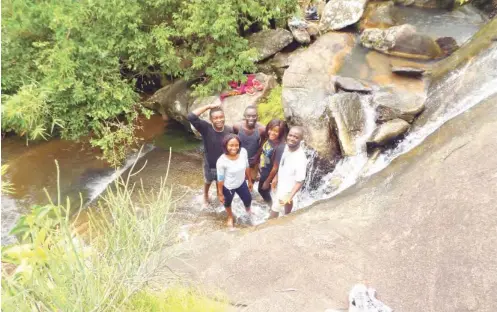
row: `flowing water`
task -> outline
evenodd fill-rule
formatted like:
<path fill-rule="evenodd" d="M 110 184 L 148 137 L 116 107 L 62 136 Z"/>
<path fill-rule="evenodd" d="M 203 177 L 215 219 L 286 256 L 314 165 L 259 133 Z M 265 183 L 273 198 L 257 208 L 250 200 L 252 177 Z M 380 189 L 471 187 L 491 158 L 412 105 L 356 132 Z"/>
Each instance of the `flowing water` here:
<path fill-rule="evenodd" d="M 405 139 L 394 148 L 374 157 L 368 157 L 365 143 L 375 126 L 375 110 L 367 96 L 361 97 L 361 105 L 364 118 L 363 130 L 354 141 L 359 152 L 356 156 L 343 158 L 332 172 L 323 175 L 316 166 L 316 154 L 308 149 L 311 171 L 303 192 L 298 199 L 296 209 L 310 205 L 315 201 L 332 197 L 386 167 L 394 159 L 418 145 L 445 122 L 497 93 L 497 49 L 494 44 L 491 48 L 428 89 L 425 112 L 419 118 Z M 11 137 L 2 140 L 2 164 L 8 164 L 10 169 L 5 179 L 13 183 L 16 190 L 15 194 L 2 196 L 2 245 L 13 240 L 7 234 L 21 213 L 27 212 L 31 205 L 46 203 L 46 198 L 42 189 L 46 187 L 52 197 L 56 192 L 56 175 L 54 159 L 58 159 L 61 175 L 62 195 L 78 201 L 80 191 L 86 204 L 96 199 L 111 182 L 121 174 L 126 172 L 138 155 L 131 155 L 123 167 L 116 172 L 97 158 L 98 152 L 88 147 L 88 144 L 56 140 L 31 144 L 27 148 L 21 139 Z M 224 209 L 215 199 L 208 210 L 201 207 L 202 191 L 202 173 L 201 157 L 198 152 L 199 142 L 184 132 L 169 128 L 165 131 L 165 124 L 159 116 L 155 116 L 146 123 L 140 135 L 144 140 L 145 146 L 136 167 L 147 163 L 146 168 L 133 178 L 135 182 L 142 178 L 145 188 L 152 189 L 157 186 L 160 177 L 166 174 L 168 160 L 171 155 L 170 181 L 178 201 L 178 213 L 184 220 L 184 239 L 193 232 L 199 232 L 220 228 L 223 224 Z M 459 13 L 455 12 L 420 10 L 409 8 L 397 8 L 397 18 L 413 24 L 421 30 L 431 31 L 434 36 L 453 36 L 460 44 L 476 32 L 483 20 L 475 11 Z M 392 58 L 362 48 L 358 45 L 345 62 L 341 75 L 372 80 L 425 93 L 425 83 L 419 80 L 392 78 L 389 66 Z M 267 221 L 268 209 L 256 194 L 253 209 L 254 215 L 250 221 L 239 199 L 235 199 L 233 209 L 241 225 L 258 224 Z M 211 187 L 211 197 L 215 197 L 215 187 Z M 173 153 L 169 156 L 169 149 L 172 145 Z M 324 176 L 316 183 L 316 176 Z"/>

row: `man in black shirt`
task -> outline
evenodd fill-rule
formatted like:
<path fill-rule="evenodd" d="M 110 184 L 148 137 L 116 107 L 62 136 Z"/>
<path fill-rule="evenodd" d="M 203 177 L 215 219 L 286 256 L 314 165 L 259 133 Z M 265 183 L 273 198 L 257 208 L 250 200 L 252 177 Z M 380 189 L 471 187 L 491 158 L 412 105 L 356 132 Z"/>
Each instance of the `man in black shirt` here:
<path fill-rule="evenodd" d="M 231 127 L 225 125 L 225 115 L 219 104 L 210 104 L 197 109 L 188 114 L 187 118 L 193 126 L 202 135 L 204 146 L 204 205 L 207 206 L 209 202 L 208 195 L 211 183 L 217 180 L 217 174 L 216 163 L 218 159 L 223 153 L 222 141 L 227 134 L 234 133 Z M 210 123 L 199 118 L 206 110 L 210 110 L 209 115 Z"/>

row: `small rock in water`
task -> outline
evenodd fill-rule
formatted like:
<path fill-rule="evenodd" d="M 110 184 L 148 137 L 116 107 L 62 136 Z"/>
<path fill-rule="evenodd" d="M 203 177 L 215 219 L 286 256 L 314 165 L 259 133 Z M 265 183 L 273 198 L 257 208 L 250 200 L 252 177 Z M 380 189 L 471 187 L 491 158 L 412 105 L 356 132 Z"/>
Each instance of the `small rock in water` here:
<path fill-rule="evenodd" d="M 355 79 L 348 77 L 343 77 L 337 76 L 335 82 L 335 87 L 342 90 L 352 92 L 370 93 L 372 92 L 372 88 L 366 86 L 361 82 Z"/>
<path fill-rule="evenodd" d="M 382 124 L 377 128 L 376 128 L 371 137 L 368 141 L 368 146 L 382 146 L 392 142 L 397 139 L 401 136 L 406 133 L 410 126 L 409 123 L 402 119 L 395 119 L 389 121 Z"/>
<path fill-rule="evenodd" d="M 459 47 L 455 39 L 451 37 L 441 37 L 436 40 L 436 42 L 439 46 L 443 52 L 445 56 L 451 55 L 452 53 L 456 51 Z"/>
<path fill-rule="evenodd" d="M 398 75 L 412 77 L 421 77 L 425 71 L 424 69 L 411 67 L 404 67 L 394 66 L 391 68 L 392 72 Z"/>

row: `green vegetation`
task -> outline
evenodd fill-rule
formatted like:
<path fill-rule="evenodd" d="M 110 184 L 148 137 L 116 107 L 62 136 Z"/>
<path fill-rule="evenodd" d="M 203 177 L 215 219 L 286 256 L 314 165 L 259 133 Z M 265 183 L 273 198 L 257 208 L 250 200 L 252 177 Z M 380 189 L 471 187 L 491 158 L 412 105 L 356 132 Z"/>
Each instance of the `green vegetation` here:
<path fill-rule="evenodd" d="M 284 111 L 282 103 L 282 87 L 279 85 L 273 89 L 272 89 L 269 95 L 266 100 L 258 105 L 258 111 L 260 122 L 265 126 L 270 120 L 275 119 L 280 119 L 284 120 Z"/>
<path fill-rule="evenodd" d="M 3 164 L 5 165 L 1 165 L 1 194 L 12 194 L 14 191 L 15 190 L 12 183 L 8 181 L 6 181 L 5 176 L 8 170 L 9 165 Z"/>
<path fill-rule="evenodd" d="M 104 217 L 90 214 L 87 231 L 84 237 L 75 231 L 74 219 L 69 217 L 70 201 L 63 205 L 59 195 L 56 203 L 34 207 L 31 213 L 21 218 L 12 232 L 21 241 L 13 245 L 2 247 L 2 262 L 15 265 L 15 270 L 6 273 L 4 266 L 2 274 L 2 311 L 160 311 L 164 309 L 171 311 L 194 311 L 200 304 L 215 307 L 216 311 L 222 311 L 224 305 L 222 300 L 218 302 L 208 299 L 198 291 L 176 287 L 159 294 L 152 292 L 146 287 L 148 282 L 157 275 L 158 270 L 163 268 L 164 261 L 176 255 L 174 244 L 177 239 L 177 228 L 171 218 L 172 212 L 171 190 L 165 185 L 166 179 L 161 180 L 160 188 L 150 192 L 145 191 L 142 185 L 129 185 L 130 173 L 126 179 L 119 180 L 113 188 L 109 190 L 99 203 L 99 211 L 106 213 Z M 164 276 L 169 279 L 173 276 Z"/>
<path fill-rule="evenodd" d="M 134 121 L 139 113 L 147 113 L 137 104 L 139 97 L 135 89 L 136 79 L 146 76 L 169 77 L 191 79 L 204 75 L 206 79 L 196 87 L 196 95 L 206 95 L 219 90 L 229 81 L 244 79 L 243 73 L 255 70 L 252 60 L 255 54 L 241 34 L 255 23 L 266 28 L 271 19 L 284 20 L 297 8 L 297 0 L 250 0 L 242 1 L 220 0 L 151 0 L 135 1 L 117 0 L 113 1 L 33 0 L 4 0 L 2 4 L 2 131 L 13 131 L 29 140 L 44 138 L 57 134 L 66 139 L 77 140 L 90 134 L 92 145 L 102 148 L 105 158 L 115 165 L 122 161 L 127 148 L 135 142 L 133 135 Z"/>

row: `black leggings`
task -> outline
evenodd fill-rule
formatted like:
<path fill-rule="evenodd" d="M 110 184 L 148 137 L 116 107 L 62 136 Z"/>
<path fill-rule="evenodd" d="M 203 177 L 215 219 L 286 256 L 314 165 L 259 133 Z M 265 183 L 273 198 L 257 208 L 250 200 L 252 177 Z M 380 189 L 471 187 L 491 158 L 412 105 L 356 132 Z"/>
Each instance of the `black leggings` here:
<path fill-rule="evenodd" d="M 262 197 L 265 202 L 270 205 L 270 208 L 272 206 L 271 187 L 271 185 L 267 190 L 263 190 L 262 187 L 265 181 L 267 180 L 268 176 L 266 175 L 261 175 L 260 178 L 258 186 L 258 191 Z"/>
<path fill-rule="evenodd" d="M 236 189 L 230 190 L 223 186 L 223 193 L 225 201 L 224 204 L 225 207 L 231 207 L 231 206 L 235 193 L 239 195 L 244 204 L 245 208 L 250 208 L 251 206 L 252 197 L 247 185 L 246 181 L 244 181 L 242 185 Z"/>

